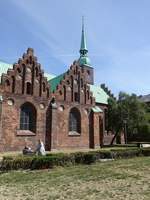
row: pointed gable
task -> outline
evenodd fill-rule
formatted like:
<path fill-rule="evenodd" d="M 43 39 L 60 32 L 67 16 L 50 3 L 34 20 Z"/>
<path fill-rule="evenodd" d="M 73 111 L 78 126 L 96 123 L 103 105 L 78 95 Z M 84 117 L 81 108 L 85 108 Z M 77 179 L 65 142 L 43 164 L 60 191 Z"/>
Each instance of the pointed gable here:
<path fill-rule="evenodd" d="M 2 65 L 1 67 L 2 71 L 4 67 L 6 67 L 4 71 L 5 73 L 2 72 L 1 84 L 4 87 L 6 92 L 18 94 L 27 95 L 31 95 L 39 97 L 49 97 L 49 85 L 42 69 L 41 70 L 41 65 L 37 62 L 37 58 L 34 54 L 34 50 L 32 48 L 28 48 L 27 52 L 23 54 L 22 58 L 19 59 L 18 62 L 13 65 L 13 67 L 10 65 L 7 67 L 6 65 Z M 9 67 L 11 67 L 13 68 L 9 68 Z"/>

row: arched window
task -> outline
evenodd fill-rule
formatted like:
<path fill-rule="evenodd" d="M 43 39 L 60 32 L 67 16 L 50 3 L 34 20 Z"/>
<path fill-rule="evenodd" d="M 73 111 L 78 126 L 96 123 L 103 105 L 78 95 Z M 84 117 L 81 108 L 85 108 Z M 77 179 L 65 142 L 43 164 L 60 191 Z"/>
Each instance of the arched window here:
<path fill-rule="evenodd" d="M 47 88 L 47 98 L 49 98 L 49 88 Z"/>
<path fill-rule="evenodd" d="M 5 90 L 6 92 L 10 92 L 11 88 L 10 90 L 10 82 L 7 78 L 7 81 L 6 79 L 4 85 L 5 83 Z"/>
<path fill-rule="evenodd" d="M 40 86 L 39 95 L 41 98 L 42 92 L 42 74 L 39 74 L 40 78 Z"/>
<path fill-rule="evenodd" d="M 43 92 L 47 91 L 46 90 L 46 86 L 44 82 L 42 84 Z"/>
<path fill-rule="evenodd" d="M 15 78 L 16 77 L 12 76 L 12 93 L 16 92 L 15 91 Z"/>
<path fill-rule="evenodd" d="M 5 82 L 5 84 L 7 87 L 10 86 L 10 81 L 7 79 Z"/>
<path fill-rule="evenodd" d="M 64 91 L 64 101 L 66 101 L 66 88 L 67 87 L 63 86 L 63 91 L 64 89 L 63 93 Z"/>
<path fill-rule="evenodd" d="M 86 86 L 85 84 L 84 86 L 84 102 L 86 105 L 87 100 L 86 102 L 87 97 Z"/>
<path fill-rule="evenodd" d="M 71 101 L 74 101 L 74 94 L 73 96 L 74 93 L 74 89 L 73 84 L 74 80 L 72 75 L 71 77 Z"/>
<path fill-rule="evenodd" d="M 90 97 L 91 104 L 93 104 L 93 99 L 94 98 Z"/>
<path fill-rule="evenodd" d="M 89 101 L 90 95 L 88 89 L 87 91 L 87 97 Z"/>
<path fill-rule="evenodd" d="M 26 71 L 26 67 L 23 63 L 22 68 L 23 68 L 23 72 L 22 85 L 22 94 L 24 94 L 25 90 L 25 77 Z"/>
<path fill-rule="evenodd" d="M 17 72 L 20 73 L 21 73 L 21 69 L 19 68 L 17 68 Z"/>
<path fill-rule="evenodd" d="M 35 133 L 36 131 L 36 109 L 31 103 L 27 102 L 28 103 L 25 103 L 21 106 L 20 111 L 20 130 L 29 130 Z"/>
<path fill-rule="evenodd" d="M 81 77 L 81 88 L 83 88 L 83 79 Z"/>
<path fill-rule="evenodd" d="M 39 74 L 37 66 L 35 69 L 35 74 L 37 78 L 38 76 L 38 72 Z"/>
<path fill-rule="evenodd" d="M 78 132 L 76 133 L 81 133 L 81 116 L 79 110 L 76 108 L 72 108 L 69 115 L 69 131 Z"/>
<path fill-rule="evenodd" d="M 26 94 L 32 94 L 32 90 L 31 83 L 27 82 L 26 87 Z"/>
<path fill-rule="evenodd" d="M 32 64 L 32 56 L 30 56 L 29 59 L 29 63 Z"/>

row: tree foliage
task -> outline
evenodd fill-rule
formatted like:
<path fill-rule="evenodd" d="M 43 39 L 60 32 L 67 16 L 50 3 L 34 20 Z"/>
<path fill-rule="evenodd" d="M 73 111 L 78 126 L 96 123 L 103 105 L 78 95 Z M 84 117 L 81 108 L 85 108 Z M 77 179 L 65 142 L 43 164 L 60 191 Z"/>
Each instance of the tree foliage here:
<path fill-rule="evenodd" d="M 115 100 L 111 98 L 109 98 L 108 103 L 108 129 L 112 131 L 115 135 L 115 137 L 121 133 L 124 129 L 126 123 L 127 129 L 127 133 L 128 139 L 132 138 L 135 134 L 141 134 L 142 131 L 143 133 L 143 129 L 146 132 L 150 132 L 150 129 L 149 124 L 147 118 L 147 108 L 146 104 L 140 101 L 138 97 L 134 94 L 131 95 L 121 92 L 119 94 L 118 100 Z"/>

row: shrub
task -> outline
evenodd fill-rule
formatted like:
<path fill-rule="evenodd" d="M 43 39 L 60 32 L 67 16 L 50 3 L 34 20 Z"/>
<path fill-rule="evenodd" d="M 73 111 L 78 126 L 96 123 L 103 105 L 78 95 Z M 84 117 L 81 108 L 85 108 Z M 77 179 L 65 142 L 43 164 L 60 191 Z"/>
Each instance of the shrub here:
<path fill-rule="evenodd" d="M 131 150 L 115 150 L 117 151 L 112 150 L 112 156 L 114 159 L 123 158 L 133 158 L 131 157 L 139 156 L 141 152 L 140 149 L 135 149 Z"/>
<path fill-rule="evenodd" d="M 1 170 L 5 171 L 7 170 L 28 169 L 34 170 L 35 169 L 45 169 L 52 168 L 55 166 L 62 166 L 78 164 L 90 164 L 95 162 L 100 159 L 110 159 L 129 158 L 142 155 L 146 156 L 150 156 L 150 147 L 149 149 L 131 148 L 123 149 L 101 150 L 86 152 L 79 152 L 67 154 L 64 153 L 48 154 L 45 156 L 19 156 L 13 157 L 9 156 L 5 156 L 2 161 L 1 166 Z"/>
<path fill-rule="evenodd" d="M 13 170 L 11 169 L 16 170 L 21 168 L 24 169 L 30 169 L 32 164 L 33 158 L 34 157 L 19 156 L 17 157 L 4 157 L 1 164 L 1 170 Z"/>
<path fill-rule="evenodd" d="M 92 152 L 78 152 L 70 154 L 72 159 L 72 163 L 73 162 L 76 164 L 90 164 L 96 161 L 97 160 L 96 153 Z"/>
<path fill-rule="evenodd" d="M 150 156 L 150 148 L 145 148 L 147 149 L 142 149 L 141 152 L 143 156 Z"/>
<path fill-rule="evenodd" d="M 70 154 L 72 158 L 74 161 L 74 163 L 79 164 L 83 164 L 84 157 L 83 159 L 84 155 L 84 153 L 82 152 L 75 152 L 77 153 L 72 153 Z"/>
<path fill-rule="evenodd" d="M 89 164 L 94 163 L 97 159 L 96 153 L 92 152 L 86 152 L 88 153 L 84 153 L 83 156 L 83 164 Z"/>

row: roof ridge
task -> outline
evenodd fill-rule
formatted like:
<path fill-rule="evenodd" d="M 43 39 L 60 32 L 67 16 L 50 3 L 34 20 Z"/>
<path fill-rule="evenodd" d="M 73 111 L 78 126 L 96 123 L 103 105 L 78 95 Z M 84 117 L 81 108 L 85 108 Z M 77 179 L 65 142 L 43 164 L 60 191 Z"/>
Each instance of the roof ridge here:
<path fill-rule="evenodd" d="M 58 78 L 65 74 L 66 73 L 63 73 L 59 75 L 55 75 L 55 77 L 50 80 L 50 81 L 54 79 Z"/>
<path fill-rule="evenodd" d="M 65 74 L 67 73 L 65 72 L 55 77 L 48 81 L 51 87 L 50 88 L 51 92 L 54 92 L 57 88 L 57 87 L 63 79 Z"/>
<path fill-rule="evenodd" d="M 53 76 L 54 78 L 58 75 L 52 73 L 48 73 L 44 71 L 44 74 L 47 75 Z"/>
<path fill-rule="evenodd" d="M 6 64 L 13 65 L 12 63 L 8 63 L 8 62 L 1 59 L 0 58 L 0 62 L 2 62 Z"/>

